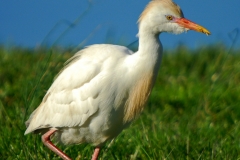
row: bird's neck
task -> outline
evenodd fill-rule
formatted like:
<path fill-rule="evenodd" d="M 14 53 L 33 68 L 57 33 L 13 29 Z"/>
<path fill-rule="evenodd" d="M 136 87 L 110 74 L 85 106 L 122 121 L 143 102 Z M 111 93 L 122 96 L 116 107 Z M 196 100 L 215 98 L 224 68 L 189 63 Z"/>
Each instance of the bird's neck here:
<path fill-rule="evenodd" d="M 135 117 L 141 113 L 154 85 L 157 75 L 161 60 L 162 49 L 161 44 L 158 38 L 158 35 L 155 35 L 145 31 L 147 30 L 141 30 L 141 28 L 140 27 L 139 36 L 139 49 L 136 53 L 128 57 L 131 57 L 131 69 L 133 68 L 132 72 L 131 73 L 131 80 L 132 78 L 134 83 L 132 86 L 129 91 L 129 96 L 125 105 L 125 108 L 124 123 L 128 124 L 128 122 L 131 122 Z"/>
<path fill-rule="evenodd" d="M 144 67 L 150 68 L 148 69 L 155 71 L 153 72 L 158 72 L 158 68 L 159 68 L 161 62 L 162 52 L 162 47 L 161 43 L 159 39 L 159 34 L 156 34 L 149 29 L 148 29 L 147 25 L 140 25 L 139 30 L 138 37 L 139 35 L 139 48 L 137 54 L 144 62 L 146 66 Z"/>

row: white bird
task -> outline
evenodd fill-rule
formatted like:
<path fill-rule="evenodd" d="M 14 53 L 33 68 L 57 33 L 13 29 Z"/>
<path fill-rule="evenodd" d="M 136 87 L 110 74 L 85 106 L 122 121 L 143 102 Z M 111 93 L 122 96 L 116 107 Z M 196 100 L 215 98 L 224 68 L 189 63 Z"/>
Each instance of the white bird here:
<path fill-rule="evenodd" d="M 184 18 L 183 14 L 179 6 L 170 0 L 152 0 L 148 4 L 138 20 L 139 26 L 139 49 L 135 53 L 123 46 L 104 44 L 93 45 L 79 51 L 70 59 L 65 67 L 60 73 L 47 92 L 40 105 L 31 115 L 29 119 L 26 123 L 27 129 L 24 134 L 32 132 L 43 134 L 42 139 L 43 143 L 54 152 L 64 159 L 67 160 L 71 159 L 51 142 L 51 138 L 55 138 L 58 141 L 66 145 L 73 144 L 89 143 L 95 146 L 95 148 L 92 159 L 97 159 L 100 151 L 100 147 L 107 141 L 114 139 L 124 128 L 128 127 L 133 120 L 141 113 L 154 85 L 161 61 L 162 53 L 162 46 L 159 40 L 159 34 L 163 32 L 168 32 L 178 34 L 191 29 L 209 35 L 209 31 L 203 27 Z"/>

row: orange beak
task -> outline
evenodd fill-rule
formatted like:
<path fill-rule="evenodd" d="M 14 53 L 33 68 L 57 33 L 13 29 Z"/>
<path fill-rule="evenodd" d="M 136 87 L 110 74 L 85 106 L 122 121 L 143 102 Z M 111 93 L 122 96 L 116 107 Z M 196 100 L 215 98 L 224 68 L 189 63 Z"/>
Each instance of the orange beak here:
<path fill-rule="evenodd" d="M 175 18 L 177 19 L 173 20 L 181 26 L 188 29 L 198 31 L 196 32 L 201 32 L 207 35 L 208 35 L 212 34 L 205 28 L 187 19 L 183 18 Z"/>

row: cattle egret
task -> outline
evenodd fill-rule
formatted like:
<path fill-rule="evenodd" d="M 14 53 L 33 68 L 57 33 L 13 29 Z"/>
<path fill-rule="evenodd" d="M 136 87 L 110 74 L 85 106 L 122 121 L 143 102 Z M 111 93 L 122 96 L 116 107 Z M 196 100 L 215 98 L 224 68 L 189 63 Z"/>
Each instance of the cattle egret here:
<path fill-rule="evenodd" d="M 127 48 L 122 46 L 106 44 L 99 44 L 90 46 L 76 53 L 67 63 L 68 63 L 60 73 L 47 92 L 40 105 L 31 115 L 29 119 L 26 123 L 27 129 L 24 134 L 32 132 L 41 133 L 43 143 L 50 149 L 65 160 L 71 159 L 51 142 L 52 137 L 57 141 L 66 145 L 73 144 L 89 143 L 96 147 L 91 159 L 97 159 L 100 151 L 100 147 L 107 141 L 114 139 L 124 128 L 128 127 L 133 120 L 141 113 L 148 98 L 155 82 L 161 61 L 162 53 L 162 46 L 159 40 L 159 34 L 163 32 L 168 32 L 178 34 L 189 30 L 193 30 L 210 35 L 209 31 L 201 26 L 184 18 L 182 11 L 179 6 L 171 0 L 152 0 L 148 4 L 138 20 L 139 26 L 139 48 L 137 52 L 133 52 Z"/>

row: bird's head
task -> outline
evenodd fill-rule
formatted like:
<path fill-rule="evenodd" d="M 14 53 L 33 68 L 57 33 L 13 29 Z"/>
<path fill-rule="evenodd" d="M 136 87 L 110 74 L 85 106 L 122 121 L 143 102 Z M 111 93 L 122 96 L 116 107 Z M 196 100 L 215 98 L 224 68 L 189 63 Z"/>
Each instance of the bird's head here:
<path fill-rule="evenodd" d="M 141 15 L 138 22 L 139 22 L 140 28 L 143 27 L 144 29 L 154 33 L 154 34 L 158 34 L 162 32 L 168 32 L 172 33 L 179 34 L 185 31 L 192 30 L 194 30 L 198 32 L 201 32 L 207 35 L 211 35 L 209 31 L 203 27 L 185 18 L 184 17 L 183 13 L 179 6 L 176 4 L 171 0 L 152 0 L 147 6 Z"/>

